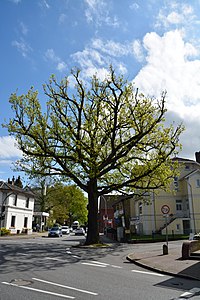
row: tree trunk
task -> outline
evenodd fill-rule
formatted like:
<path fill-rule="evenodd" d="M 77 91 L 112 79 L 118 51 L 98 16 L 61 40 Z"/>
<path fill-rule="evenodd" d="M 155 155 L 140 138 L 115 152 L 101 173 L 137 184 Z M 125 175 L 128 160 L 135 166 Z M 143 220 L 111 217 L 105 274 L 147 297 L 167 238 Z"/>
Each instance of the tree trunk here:
<path fill-rule="evenodd" d="M 86 245 L 95 244 L 99 243 L 98 216 L 98 203 L 97 184 L 97 180 L 95 179 L 90 179 L 90 180 L 88 183 L 88 229 L 86 241 L 85 243 Z"/>

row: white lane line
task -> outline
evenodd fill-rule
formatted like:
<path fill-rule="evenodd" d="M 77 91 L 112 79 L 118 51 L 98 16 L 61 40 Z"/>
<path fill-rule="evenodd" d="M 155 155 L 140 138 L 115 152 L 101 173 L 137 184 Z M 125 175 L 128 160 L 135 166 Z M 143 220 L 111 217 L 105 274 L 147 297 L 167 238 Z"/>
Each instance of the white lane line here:
<path fill-rule="evenodd" d="M 63 263 L 63 260 L 57 258 L 49 257 L 45 257 L 44 259 L 58 261 L 62 261 Z"/>
<path fill-rule="evenodd" d="M 114 268 L 118 268 L 121 269 L 122 267 L 121 266 L 111 265 L 110 264 L 97 261 L 90 261 L 90 263 L 93 263 L 98 265 L 109 266 Z"/>
<path fill-rule="evenodd" d="M 75 299 L 75 297 L 69 296 L 68 295 L 60 294 L 48 291 L 37 289 L 25 286 L 21 286 L 11 283 L 6 282 L 2 282 L 2 284 L 4 284 L 20 288 L 33 291 L 46 294 L 57 296 L 59 297 L 71 299 Z"/>
<path fill-rule="evenodd" d="M 44 280 L 36 278 L 32 278 L 33 280 L 45 283 L 52 285 L 57 286 L 68 289 L 74 290 L 80 292 L 89 294 L 93 295 L 97 295 L 99 294 L 89 291 L 80 289 L 68 286 L 67 286 L 60 284 L 49 281 Z"/>
<path fill-rule="evenodd" d="M 152 275 L 157 276 L 164 277 L 165 275 L 157 273 L 149 272 L 142 271 L 136 270 L 131 270 L 131 272 L 139 273 L 148 275 Z"/>
<path fill-rule="evenodd" d="M 80 264 L 91 266 L 100 267 L 104 268 L 108 266 L 100 264 L 98 264 L 90 263 L 84 262 Z"/>
<path fill-rule="evenodd" d="M 121 269 L 122 267 L 121 266 L 111 265 L 111 267 L 116 268 L 117 268 Z"/>
<path fill-rule="evenodd" d="M 100 262 L 98 261 L 90 261 L 90 262 L 95 264 L 108 266 L 110 264 Z"/>

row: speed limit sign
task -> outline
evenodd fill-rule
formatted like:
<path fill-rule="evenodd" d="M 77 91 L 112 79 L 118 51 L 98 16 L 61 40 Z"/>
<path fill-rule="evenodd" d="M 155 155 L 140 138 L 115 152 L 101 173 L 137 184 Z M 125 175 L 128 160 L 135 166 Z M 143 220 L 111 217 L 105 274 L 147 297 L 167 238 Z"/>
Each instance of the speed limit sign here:
<path fill-rule="evenodd" d="M 170 210 L 169 206 L 167 205 L 163 205 L 161 208 L 161 212 L 164 214 L 168 214 Z"/>

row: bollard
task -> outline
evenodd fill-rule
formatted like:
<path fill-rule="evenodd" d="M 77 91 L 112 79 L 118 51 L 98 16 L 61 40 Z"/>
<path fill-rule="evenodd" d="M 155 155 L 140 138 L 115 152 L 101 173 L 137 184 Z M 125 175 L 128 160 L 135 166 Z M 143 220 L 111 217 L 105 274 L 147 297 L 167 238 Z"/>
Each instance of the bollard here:
<path fill-rule="evenodd" d="M 168 246 L 164 244 L 163 247 L 163 255 L 167 255 L 168 253 Z"/>

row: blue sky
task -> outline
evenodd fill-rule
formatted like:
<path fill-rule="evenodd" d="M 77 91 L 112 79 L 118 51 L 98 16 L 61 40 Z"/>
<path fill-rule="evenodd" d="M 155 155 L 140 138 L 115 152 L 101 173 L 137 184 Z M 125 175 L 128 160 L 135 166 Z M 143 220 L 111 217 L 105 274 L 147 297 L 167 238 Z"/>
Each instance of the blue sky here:
<path fill-rule="evenodd" d="M 0 36 L 1 42 L 0 51 L 0 63 L 1 67 L 0 80 L 0 123 L 12 116 L 8 101 L 11 93 L 16 91 L 20 94 L 26 93 L 31 86 L 38 90 L 41 102 L 45 101 L 42 91 L 42 84 L 46 82 L 51 74 L 55 74 L 58 80 L 69 74 L 72 67 L 76 66 L 82 69 L 83 75 L 87 78 L 96 72 L 101 79 L 106 75 L 108 66 L 112 63 L 114 68 L 134 83 L 144 94 L 159 97 L 163 90 L 167 90 L 167 121 L 176 124 L 183 122 L 186 128 L 181 137 L 183 149 L 180 155 L 185 158 L 194 159 L 194 153 L 200 150 L 200 30 L 200 0 L 180 1 L 149 0 L 143 1 L 123 0 L 0 0 Z M 0 127 L 0 179 L 5 180 L 13 175 L 19 176 L 11 170 L 12 164 L 22 154 L 15 148 L 13 140 L 5 129 Z"/>

